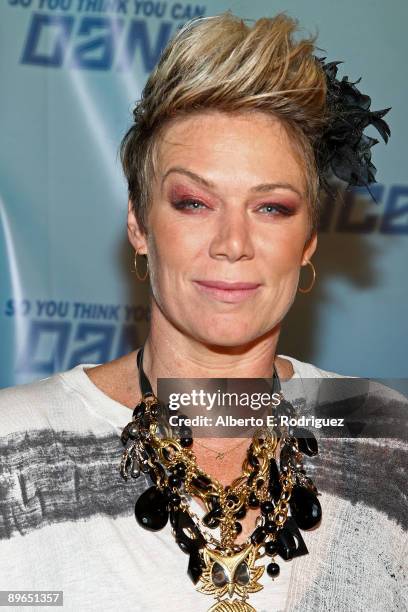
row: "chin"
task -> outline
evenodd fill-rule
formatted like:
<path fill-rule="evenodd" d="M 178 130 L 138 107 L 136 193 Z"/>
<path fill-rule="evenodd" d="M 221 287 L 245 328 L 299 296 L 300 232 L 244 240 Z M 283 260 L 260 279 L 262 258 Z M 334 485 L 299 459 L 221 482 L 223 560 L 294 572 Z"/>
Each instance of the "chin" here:
<path fill-rule="evenodd" d="M 197 328 L 192 334 L 197 340 L 207 345 L 223 347 L 233 347 L 245 345 L 255 340 L 260 335 L 253 332 L 251 333 L 248 329 L 240 331 L 239 326 L 227 328 L 225 327 L 218 329 L 216 325 L 212 324 L 205 329 L 201 325 L 199 331 Z"/>

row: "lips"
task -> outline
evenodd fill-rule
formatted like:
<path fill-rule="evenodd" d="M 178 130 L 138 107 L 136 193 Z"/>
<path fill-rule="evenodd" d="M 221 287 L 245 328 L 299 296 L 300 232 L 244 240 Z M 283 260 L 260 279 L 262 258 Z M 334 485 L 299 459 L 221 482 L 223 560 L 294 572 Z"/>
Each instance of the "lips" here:
<path fill-rule="evenodd" d="M 227 303 L 236 303 L 241 302 L 253 296 L 261 285 L 257 283 L 241 282 L 213 281 L 209 281 L 194 281 L 194 283 L 199 289 L 203 293 L 208 297 L 215 300 Z"/>
<path fill-rule="evenodd" d="M 239 282 L 215 281 L 194 281 L 201 285 L 217 289 L 229 290 L 250 289 L 254 289 L 259 286 L 259 283 Z"/>

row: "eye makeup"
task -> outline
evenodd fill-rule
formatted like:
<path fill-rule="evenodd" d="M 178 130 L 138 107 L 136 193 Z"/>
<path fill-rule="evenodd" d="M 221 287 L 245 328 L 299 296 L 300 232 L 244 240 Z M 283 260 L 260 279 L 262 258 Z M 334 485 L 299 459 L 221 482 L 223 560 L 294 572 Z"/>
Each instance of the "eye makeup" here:
<path fill-rule="evenodd" d="M 179 184 L 175 184 L 169 190 L 168 199 L 172 207 L 177 210 L 192 213 L 203 211 L 211 209 L 211 199 L 198 192 L 199 190 Z M 265 197 L 262 201 L 251 204 L 251 210 L 267 217 L 278 216 L 284 216 L 288 217 L 296 214 L 299 207 L 299 203 L 294 203 L 291 197 L 280 195 Z"/>

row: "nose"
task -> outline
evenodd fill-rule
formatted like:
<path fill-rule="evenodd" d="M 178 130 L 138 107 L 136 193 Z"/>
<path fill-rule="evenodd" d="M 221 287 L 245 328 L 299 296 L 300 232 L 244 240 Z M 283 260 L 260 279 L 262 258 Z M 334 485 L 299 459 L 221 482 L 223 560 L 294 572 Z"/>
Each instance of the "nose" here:
<path fill-rule="evenodd" d="M 248 217 L 245 210 L 233 211 L 229 210 L 220 215 L 216 222 L 214 229 L 214 234 L 210 246 L 210 256 L 214 258 L 225 258 L 232 262 L 241 259 L 251 259 L 254 255 L 254 251 L 253 238 Z"/>

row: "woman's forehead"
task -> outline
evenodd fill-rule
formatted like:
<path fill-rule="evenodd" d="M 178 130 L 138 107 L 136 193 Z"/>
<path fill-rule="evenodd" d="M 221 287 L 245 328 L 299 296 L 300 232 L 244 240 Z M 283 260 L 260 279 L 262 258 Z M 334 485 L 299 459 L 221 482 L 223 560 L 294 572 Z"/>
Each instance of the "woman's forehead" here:
<path fill-rule="evenodd" d="M 215 183 L 231 176 L 235 181 L 238 173 L 240 179 L 262 183 L 281 182 L 291 182 L 300 192 L 304 192 L 303 170 L 293 150 L 293 146 L 282 122 L 267 116 L 263 113 L 230 114 L 217 112 L 205 112 L 175 120 L 162 133 L 158 144 L 157 159 L 158 179 L 162 180 L 168 174 L 172 167 L 182 167 Z"/>

